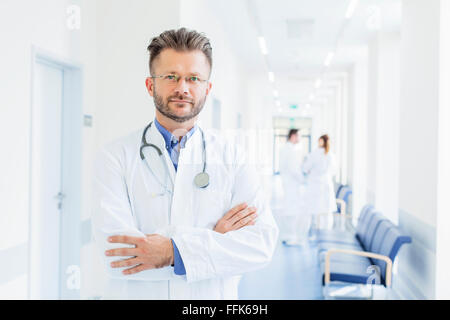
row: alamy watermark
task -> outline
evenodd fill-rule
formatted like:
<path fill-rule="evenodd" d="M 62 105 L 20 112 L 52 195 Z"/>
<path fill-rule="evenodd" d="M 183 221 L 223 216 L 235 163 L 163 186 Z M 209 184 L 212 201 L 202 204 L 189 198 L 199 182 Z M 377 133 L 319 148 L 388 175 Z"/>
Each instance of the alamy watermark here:
<path fill-rule="evenodd" d="M 381 283 L 380 274 L 380 270 L 379 266 L 375 265 L 370 265 L 372 266 L 367 267 L 366 272 L 371 274 L 366 281 L 366 284 L 373 284 L 378 285 Z"/>
<path fill-rule="evenodd" d="M 68 290 L 80 290 L 81 284 L 81 270 L 79 266 L 77 265 L 69 265 L 66 269 L 67 280 L 66 281 L 66 286 Z"/>

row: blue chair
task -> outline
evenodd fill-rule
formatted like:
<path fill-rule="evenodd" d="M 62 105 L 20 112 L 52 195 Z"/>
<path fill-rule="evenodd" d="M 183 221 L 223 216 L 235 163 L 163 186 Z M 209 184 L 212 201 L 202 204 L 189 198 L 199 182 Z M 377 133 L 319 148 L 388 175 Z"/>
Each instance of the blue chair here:
<path fill-rule="evenodd" d="M 352 193 L 352 189 L 348 186 L 340 185 L 337 192 L 336 191 L 336 196 L 337 212 L 340 213 L 346 214 L 346 207 L 348 207 L 349 198 Z M 346 206 L 345 207 L 345 208 L 342 207 Z"/>
<path fill-rule="evenodd" d="M 332 281 L 337 281 L 351 283 L 368 284 L 372 279 L 373 271 L 379 274 L 380 283 L 386 287 L 390 287 L 392 282 L 392 266 L 395 259 L 401 246 L 412 241 L 410 237 L 403 234 L 399 228 L 386 219 L 378 212 L 366 213 L 365 216 L 360 218 L 365 220 L 365 228 L 360 228 L 357 238 L 362 250 L 356 250 L 352 248 L 339 248 L 339 244 L 335 243 L 336 247 L 328 246 L 328 250 L 323 254 L 321 259 L 322 281 L 325 286 Z M 378 271 L 374 266 L 379 267 Z"/>
<path fill-rule="evenodd" d="M 354 240 L 350 242 L 345 242 L 341 241 L 337 242 L 327 242 L 319 244 L 319 251 L 321 255 L 321 261 L 325 260 L 324 259 L 324 255 L 320 252 L 331 250 L 329 249 L 346 249 L 364 251 L 369 251 L 369 249 L 381 223 L 386 220 L 381 213 L 372 211 L 372 215 L 371 215 L 364 232 L 356 235 Z M 341 257 L 339 255 L 332 258 L 333 261 L 340 261 Z M 357 256 L 351 258 L 359 260 L 364 258 Z M 344 261 L 349 258 L 344 257 Z"/>
<path fill-rule="evenodd" d="M 347 231 L 335 230 L 320 230 L 318 233 L 318 244 L 328 242 L 334 243 L 353 244 L 359 245 L 360 241 L 356 238 L 359 234 L 363 234 L 367 228 L 371 218 L 374 210 L 372 205 L 367 205 L 362 208 L 358 221 L 356 230 L 356 234 L 351 233 Z"/>
<path fill-rule="evenodd" d="M 370 250 L 372 241 L 378 228 L 380 224 L 383 220 L 386 220 L 380 212 L 373 212 L 373 214 L 368 224 L 367 223 L 367 228 L 364 233 L 360 234 L 356 233 L 363 247 L 366 251 Z"/>
<path fill-rule="evenodd" d="M 336 198 L 339 198 L 340 193 L 341 189 L 345 186 L 343 185 L 341 183 L 337 189 L 336 194 Z"/>
<path fill-rule="evenodd" d="M 352 195 L 352 191 L 350 190 L 345 190 L 346 192 L 341 194 L 343 194 L 343 195 L 341 199 L 345 204 L 345 208 L 344 209 L 341 201 L 337 202 L 337 212 L 340 213 L 348 214 L 349 201 L 349 197 Z"/>
<path fill-rule="evenodd" d="M 393 264 L 398 252 L 402 245 L 412 242 L 411 237 L 402 234 L 398 228 L 394 226 L 388 229 L 383 239 L 377 246 L 378 249 L 375 252 L 381 255 L 389 257 Z M 390 282 L 390 279 L 386 279 L 386 274 L 387 264 L 385 261 L 378 259 L 371 259 L 380 269 L 381 279 L 381 283 L 386 286 L 386 282 Z"/>

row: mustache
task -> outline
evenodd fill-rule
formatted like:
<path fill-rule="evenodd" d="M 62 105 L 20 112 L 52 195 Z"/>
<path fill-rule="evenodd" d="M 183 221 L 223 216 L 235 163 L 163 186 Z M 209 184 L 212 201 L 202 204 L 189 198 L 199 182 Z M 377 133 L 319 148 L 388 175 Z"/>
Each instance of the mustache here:
<path fill-rule="evenodd" d="M 180 96 L 172 96 L 168 98 L 168 100 L 169 102 L 173 100 L 182 100 L 192 104 L 195 102 L 191 99 L 190 99 Z"/>

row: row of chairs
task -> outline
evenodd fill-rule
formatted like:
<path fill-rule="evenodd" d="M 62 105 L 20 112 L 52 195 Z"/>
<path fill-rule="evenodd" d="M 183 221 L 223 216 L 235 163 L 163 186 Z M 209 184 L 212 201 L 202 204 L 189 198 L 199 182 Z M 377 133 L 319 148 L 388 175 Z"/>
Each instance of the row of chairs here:
<path fill-rule="evenodd" d="M 349 186 L 340 184 L 336 192 L 336 197 L 337 213 L 343 214 L 347 214 L 347 208 L 349 207 L 349 203 L 350 197 L 352 194 L 352 190 Z"/>
<path fill-rule="evenodd" d="M 319 249 L 319 257 L 322 275 L 322 283 L 325 295 L 329 286 L 334 283 L 345 284 L 356 284 L 369 285 L 378 284 L 390 289 L 392 282 L 392 271 L 393 263 L 402 245 L 412 241 L 410 237 L 403 234 L 401 230 L 379 212 L 376 211 L 372 205 L 367 205 L 362 208 L 356 227 L 351 230 L 319 230 L 317 238 Z M 337 197 L 342 200 L 339 213 L 335 213 L 335 216 L 342 216 L 346 221 L 349 216 L 346 212 L 345 207 L 348 203 L 348 196 L 352 194 L 348 187 L 338 188 Z"/>

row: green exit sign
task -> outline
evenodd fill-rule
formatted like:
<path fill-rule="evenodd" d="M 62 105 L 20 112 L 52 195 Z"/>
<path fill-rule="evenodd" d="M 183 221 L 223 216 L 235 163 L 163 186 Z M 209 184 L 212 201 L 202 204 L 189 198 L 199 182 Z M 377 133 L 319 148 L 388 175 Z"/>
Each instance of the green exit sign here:
<path fill-rule="evenodd" d="M 292 109 L 296 109 L 299 107 L 295 104 L 294 104 L 289 107 Z"/>

